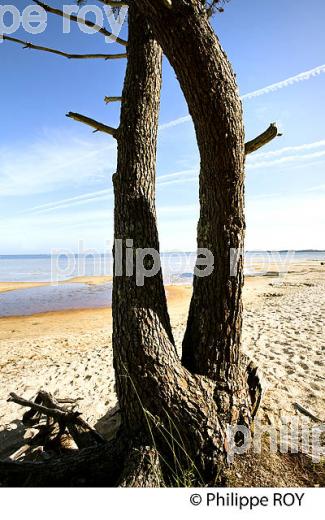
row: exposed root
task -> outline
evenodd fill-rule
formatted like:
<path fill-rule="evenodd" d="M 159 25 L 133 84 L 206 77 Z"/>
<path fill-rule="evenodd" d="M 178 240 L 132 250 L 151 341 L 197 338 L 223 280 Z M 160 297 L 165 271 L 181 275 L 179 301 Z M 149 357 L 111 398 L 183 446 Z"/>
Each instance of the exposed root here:
<path fill-rule="evenodd" d="M 125 440 L 121 434 L 118 438 L 104 444 L 80 450 L 73 454 L 47 460 L 40 462 L 24 462 L 0 461 L 0 482 L 2 486 L 20 486 L 24 487 L 59 486 L 115 486 L 121 471 L 123 464 L 125 449 Z"/>
<path fill-rule="evenodd" d="M 148 488 L 155 487 L 163 487 L 164 483 L 160 462 L 159 454 L 155 448 L 142 446 L 138 448 L 133 447 L 125 461 L 124 468 L 119 485 L 121 487 L 144 487 Z"/>

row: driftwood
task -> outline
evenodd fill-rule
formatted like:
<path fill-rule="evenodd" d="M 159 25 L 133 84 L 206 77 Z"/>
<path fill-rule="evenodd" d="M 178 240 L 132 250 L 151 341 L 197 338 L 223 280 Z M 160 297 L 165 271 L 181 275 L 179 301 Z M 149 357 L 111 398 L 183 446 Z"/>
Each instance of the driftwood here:
<path fill-rule="evenodd" d="M 33 402 L 11 393 L 9 401 L 31 408 L 23 415 L 23 425 L 39 432 L 28 439 L 25 445 L 21 447 L 5 461 L 0 461 L 0 486 L 26 487 L 55 486 L 89 486 L 156 487 L 162 484 L 162 479 L 158 453 L 154 448 L 144 447 L 139 444 L 130 443 L 120 430 L 112 441 L 105 441 L 97 431 L 80 418 L 80 413 L 61 406 L 62 403 L 75 405 L 75 401 L 68 399 L 56 399 L 47 392 L 39 392 Z M 89 433 L 92 441 L 91 446 L 88 438 L 88 448 L 82 438 L 85 433 Z M 49 458 L 43 457 L 46 452 Z"/>
<path fill-rule="evenodd" d="M 41 390 L 33 401 L 28 400 L 11 393 L 8 401 L 30 408 L 23 416 L 22 422 L 26 428 L 27 439 L 25 444 L 17 450 L 5 461 L 0 461 L 0 485 L 9 486 L 69 486 L 100 485 L 111 486 L 115 485 L 122 471 L 125 451 L 127 447 L 124 437 L 118 432 L 115 438 L 108 442 L 80 416 L 80 412 L 74 410 L 77 401 L 72 399 L 56 399 L 48 393 Z"/>
<path fill-rule="evenodd" d="M 11 392 L 8 401 L 30 408 L 23 416 L 22 422 L 29 429 L 27 444 L 10 456 L 11 460 L 17 460 L 26 459 L 27 454 L 30 457 L 36 450 L 37 454 L 44 453 L 48 455 L 59 454 L 68 450 L 76 450 L 96 444 L 105 444 L 104 438 L 82 418 L 80 412 L 73 410 L 76 405 L 76 401 L 69 399 L 56 400 L 52 395 L 41 390 L 37 395 L 34 401 L 27 400 Z M 66 407 L 69 403 L 70 408 Z"/>

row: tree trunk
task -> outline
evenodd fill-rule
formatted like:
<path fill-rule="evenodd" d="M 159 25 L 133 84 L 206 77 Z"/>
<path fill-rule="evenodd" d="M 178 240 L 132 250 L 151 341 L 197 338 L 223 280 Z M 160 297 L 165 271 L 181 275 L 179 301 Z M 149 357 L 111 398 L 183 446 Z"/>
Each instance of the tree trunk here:
<path fill-rule="evenodd" d="M 134 0 L 129 9 L 129 30 L 128 63 L 122 100 L 121 123 L 116 135 L 118 142 L 118 163 L 114 181 L 115 203 L 113 309 L 113 341 L 116 387 L 122 418 L 122 428 L 116 442 L 99 448 L 104 457 L 103 468 L 116 452 L 120 470 L 117 478 L 115 463 L 112 472 L 122 486 L 156 486 L 162 483 L 188 485 L 188 477 L 192 485 L 222 483 L 227 449 L 226 432 L 228 422 L 249 422 L 247 395 L 247 374 L 240 363 L 241 299 L 242 265 L 233 279 L 229 272 L 229 247 L 242 248 L 244 227 L 243 203 L 244 140 L 241 107 L 232 71 L 204 13 L 194 0 L 173 0 L 171 10 L 160 0 Z M 201 215 L 198 230 L 198 246 L 211 250 L 215 259 L 214 273 L 206 278 L 196 277 L 187 330 L 184 342 L 183 365 L 175 350 L 160 267 L 154 275 L 141 278 L 141 268 L 149 270 L 153 267 L 153 259 L 142 251 L 153 253 L 157 263 L 159 247 L 155 203 L 155 170 L 162 53 L 160 43 L 178 75 L 194 121 L 201 157 L 200 188 Z M 86 471 L 87 458 L 81 452 L 74 465 L 74 476 Z M 88 453 L 88 466 L 94 468 L 99 451 Z M 4 463 L 0 469 L 20 472 L 18 466 Z M 73 463 L 62 467 L 62 480 Z"/>
<path fill-rule="evenodd" d="M 143 339 L 149 342 L 159 326 L 165 330 L 166 341 L 172 346 L 173 341 L 161 270 L 154 276 L 145 278 L 142 286 L 137 278 L 141 268 L 136 266 L 141 257 L 139 250 L 150 248 L 159 253 L 159 244 L 156 220 L 155 195 L 156 153 L 162 67 L 162 52 L 160 47 L 152 37 L 147 24 L 142 16 L 138 15 L 134 7 L 129 7 L 129 31 L 128 62 L 122 100 L 121 120 L 118 135 L 118 160 L 117 171 L 114 177 L 115 203 L 113 307 L 113 337 L 114 359 L 117 383 L 117 390 L 124 426 L 130 435 L 137 434 L 143 423 L 143 410 L 133 378 L 140 370 Z M 148 255 L 142 264 L 146 269 L 150 269 L 150 259 Z M 158 336 L 155 348 L 159 350 L 163 347 Z"/>
<path fill-rule="evenodd" d="M 206 248 L 214 254 L 214 272 L 208 277 L 194 276 L 193 293 L 183 347 L 182 363 L 193 373 L 205 375 L 217 382 L 219 389 L 218 398 L 223 408 L 228 408 L 232 401 L 237 409 L 246 392 L 246 377 L 241 370 L 240 357 L 240 347 L 242 320 L 242 300 L 243 266 L 240 256 L 235 277 L 230 270 L 232 248 L 240 251 L 243 247 L 245 223 L 244 218 L 244 135 L 242 109 L 234 74 L 223 50 L 211 27 L 202 3 L 195 0 L 173 0 L 169 9 L 159 0 L 134 0 L 140 10 L 146 14 L 155 36 L 161 45 L 176 73 L 185 96 L 194 123 L 201 160 L 200 179 L 200 216 L 197 232 L 198 248 Z"/>
<path fill-rule="evenodd" d="M 128 65 L 124 89 L 120 128 L 118 134 L 118 168 L 114 177 L 115 199 L 115 237 L 115 241 L 113 296 L 113 330 L 114 364 L 117 383 L 116 387 L 122 416 L 122 427 L 140 454 L 145 446 L 156 446 L 164 461 L 177 458 L 178 466 L 194 465 L 198 472 L 212 481 L 219 456 L 224 452 L 224 430 L 219 424 L 217 407 L 214 398 L 214 384 L 206 379 L 191 375 L 181 364 L 174 345 L 167 308 L 161 270 L 153 276 L 145 278 L 143 286 L 139 285 L 136 272 L 125 274 L 130 265 L 126 258 L 128 252 L 132 250 L 132 259 L 136 262 L 138 248 L 152 248 L 159 251 L 155 204 L 155 164 L 161 73 L 161 49 L 152 36 L 144 17 L 139 15 L 132 4 L 129 9 L 129 34 Z M 143 480 L 134 474 L 130 476 L 124 475 L 123 482 L 137 482 Z M 148 270 L 152 265 L 148 257 L 145 265 Z M 123 254 L 121 277 L 121 245 Z"/>

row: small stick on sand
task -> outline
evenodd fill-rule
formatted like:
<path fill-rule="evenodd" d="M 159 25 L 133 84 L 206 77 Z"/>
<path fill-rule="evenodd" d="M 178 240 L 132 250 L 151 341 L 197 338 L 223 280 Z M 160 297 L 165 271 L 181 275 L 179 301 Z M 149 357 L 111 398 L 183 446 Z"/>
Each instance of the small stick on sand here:
<path fill-rule="evenodd" d="M 317 417 L 310 412 L 305 408 L 298 403 L 294 403 L 294 408 L 298 411 L 306 416 L 311 418 L 313 421 L 318 422 L 322 422 L 322 420 Z"/>

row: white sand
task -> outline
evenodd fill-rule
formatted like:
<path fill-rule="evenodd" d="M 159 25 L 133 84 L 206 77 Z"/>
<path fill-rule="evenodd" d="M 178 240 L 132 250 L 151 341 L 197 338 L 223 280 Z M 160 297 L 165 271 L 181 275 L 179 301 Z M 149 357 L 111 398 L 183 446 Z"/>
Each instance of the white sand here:
<path fill-rule="evenodd" d="M 16 429 L 18 435 L 19 423 L 23 409 L 12 403 L 7 403 L 9 392 L 13 391 L 26 398 L 31 398 L 42 388 L 60 397 L 82 398 L 78 406 L 86 420 L 95 425 L 116 402 L 111 342 L 111 315 L 108 310 L 90 310 L 53 313 L 31 317 L 5 318 L 0 320 L 0 422 L 0 443 L 3 448 L 14 439 Z M 325 305 L 325 269 L 313 263 L 313 266 L 297 266 L 284 280 L 272 277 L 257 278 L 248 280 L 245 287 L 245 310 L 243 348 L 255 360 L 266 376 L 269 387 L 264 399 L 260 415 L 272 422 L 282 415 L 297 414 L 293 406 L 296 401 L 325 421 L 325 377 L 324 370 L 325 354 L 324 327 Z M 186 322 L 187 311 L 191 290 L 184 288 L 168 288 L 171 315 L 176 341 L 180 346 Z M 105 433 L 105 420 L 99 423 L 101 431 Z"/>

